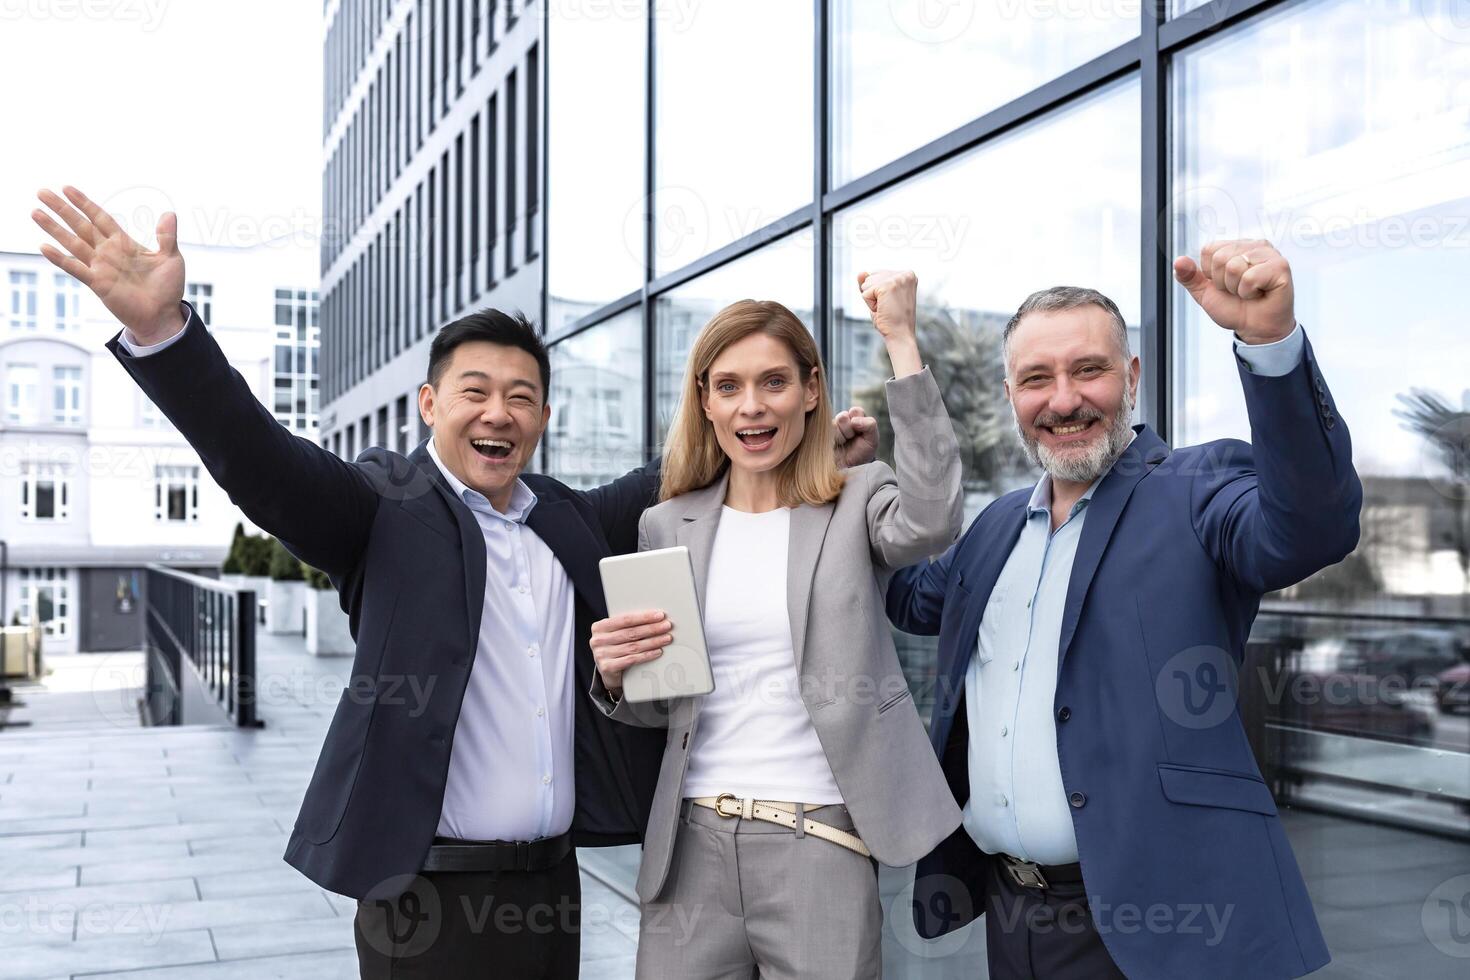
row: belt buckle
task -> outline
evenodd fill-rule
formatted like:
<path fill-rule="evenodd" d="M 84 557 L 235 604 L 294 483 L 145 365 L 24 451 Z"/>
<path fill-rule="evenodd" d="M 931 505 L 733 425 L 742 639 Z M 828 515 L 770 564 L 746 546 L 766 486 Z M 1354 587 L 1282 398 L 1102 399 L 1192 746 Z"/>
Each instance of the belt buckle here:
<path fill-rule="evenodd" d="M 1007 858 L 1005 863 L 1007 871 L 1017 884 L 1024 887 L 1043 889 L 1047 889 L 1049 886 L 1039 867 L 1036 863 L 1027 861 L 1017 861 Z"/>
<path fill-rule="evenodd" d="M 723 793 L 716 797 L 714 810 L 722 817 L 727 818 L 739 817 L 741 814 L 741 800 L 730 793 Z M 727 801 L 732 801 L 735 807 L 734 812 L 726 812 L 723 806 Z"/>

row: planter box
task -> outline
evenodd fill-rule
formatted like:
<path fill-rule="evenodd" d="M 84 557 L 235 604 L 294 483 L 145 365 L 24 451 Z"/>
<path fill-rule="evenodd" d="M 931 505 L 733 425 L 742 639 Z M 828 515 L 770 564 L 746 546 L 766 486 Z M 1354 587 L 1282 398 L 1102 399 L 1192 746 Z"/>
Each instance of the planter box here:
<path fill-rule="evenodd" d="M 304 581 L 281 581 L 271 580 L 267 588 L 266 632 L 273 634 L 289 634 L 302 635 L 305 631 L 305 601 L 306 585 Z"/>
<path fill-rule="evenodd" d="M 338 593 L 332 589 L 320 590 L 307 588 L 305 598 L 306 622 L 306 648 L 309 653 L 316 656 L 349 655 L 355 652 L 355 644 L 349 630 L 349 617 L 340 607 Z"/>

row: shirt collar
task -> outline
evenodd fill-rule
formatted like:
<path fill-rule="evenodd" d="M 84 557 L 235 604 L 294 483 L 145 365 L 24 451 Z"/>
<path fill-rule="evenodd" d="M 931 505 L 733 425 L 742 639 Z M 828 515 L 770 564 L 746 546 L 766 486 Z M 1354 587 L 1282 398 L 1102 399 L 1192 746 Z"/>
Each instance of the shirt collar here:
<path fill-rule="evenodd" d="M 1035 487 L 1027 505 L 1026 511 L 1028 519 L 1038 513 L 1050 514 L 1052 499 L 1052 479 L 1050 474 L 1044 474 Z M 1068 518 L 1074 517 L 1087 506 L 1096 491 L 1121 456 L 1121 451 L 1104 471 L 1087 488 L 1069 512 Z M 1138 433 L 1132 432 L 1128 443 L 1124 448 L 1125 452 Z"/>
<path fill-rule="evenodd" d="M 523 524 L 539 498 L 519 477 L 515 482 L 506 512 L 498 511 L 484 495 L 464 484 L 445 466 L 438 454 L 432 434 L 428 440 L 428 452 L 437 467 L 455 493 L 470 509 L 493 514 Z"/>

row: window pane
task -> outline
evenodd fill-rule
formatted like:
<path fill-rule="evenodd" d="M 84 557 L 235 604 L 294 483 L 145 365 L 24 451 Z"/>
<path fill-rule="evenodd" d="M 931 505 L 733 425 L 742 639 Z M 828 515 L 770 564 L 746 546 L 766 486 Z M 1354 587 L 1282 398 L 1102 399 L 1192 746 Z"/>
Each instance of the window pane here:
<path fill-rule="evenodd" d="M 548 331 L 554 331 L 585 314 L 641 287 L 644 267 L 644 93 L 647 25 L 644 2 L 610 5 L 603 16 L 590 16 L 587 5 L 555 3 L 548 12 L 549 102 L 547 231 Z"/>
<path fill-rule="evenodd" d="M 171 521 L 183 521 L 187 519 L 186 504 L 186 488 L 180 484 L 170 484 L 167 489 L 168 512 L 166 517 Z"/>
<path fill-rule="evenodd" d="M 883 388 L 892 368 L 855 283 L 858 271 L 913 267 L 919 278 L 919 342 L 922 355 L 939 384 L 960 441 L 967 521 L 1002 493 L 1034 483 L 1038 476 L 1025 460 L 1003 390 L 1002 331 L 1011 314 L 1032 291 L 1063 283 L 1094 287 L 1113 299 L 1122 310 L 1136 354 L 1140 283 L 1139 140 L 1119 137 L 1140 130 L 1138 81 L 1129 78 L 1072 107 L 843 211 L 833 219 L 834 260 L 831 374 L 837 406 L 859 405 L 880 420 L 880 456 L 892 462 L 893 440 Z M 894 632 L 895 645 L 922 716 L 932 709 L 937 648 L 933 639 Z"/>
<path fill-rule="evenodd" d="M 1470 651 L 1466 566 L 1470 559 L 1470 488 L 1465 453 L 1470 437 L 1463 284 L 1470 244 L 1470 44 L 1451 0 L 1411 4 L 1316 1 L 1297 4 L 1179 56 L 1173 76 L 1175 249 L 1193 254 L 1212 238 L 1262 237 L 1279 247 L 1292 264 L 1297 318 L 1313 339 L 1316 362 L 1351 433 L 1356 467 L 1365 488 L 1357 552 L 1305 582 L 1264 599 L 1251 642 L 1281 675 L 1281 691 L 1347 678 L 1339 698 L 1280 698 L 1266 706 L 1266 738 L 1293 729 L 1289 755 L 1274 774 L 1286 800 L 1328 810 L 1464 829 L 1470 790 L 1470 738 L 1463 720 L 1436 709 L 1434 692 L 1456 689 L 1438 680 Z M 1177 288 L 1173 301 L 1177 345 L 1178 439 L 1185 443 L 1251 435 L 1227 336 Z M 1355 948 L 1384 947 L 1418 931 L 1419 899 L 1411 909 L 1392 906 L 1354 935 Z M 1393 949 L 1394 974 L 1427 975 L 1444 970 L 1443 955 L 1422 942 Z M 1363 841 L 1414 839 L 1383 830 Z"/>
<path fill-rule="evenodd" d="M 833 3 L 832 164 L 834 186 L 861 176 L 1139 35 L 1137 4 L 999 4 L 926 0 L 837 0 Z"/>
<path fill-rule="evenodd" d="M 34 517 L 38 519 L 52 519 L 56 518 L 55 499 L 55 484 L 50 481 L 36 483 L 36 501 Z"/>
<path fill-rule="evenodd" d="M 685 365 L 695 337 L 715 312 L 734 301 L 745 298 L 780 301 L 812 329 L 812 236 L 809 228 L 790 235 L 697 278 L 659 297 L 655 305 L 656 367 L 655 384 L 657 439 L 661 446 L 684 382 Z"/>
<path fill-rule="evenodd" d="M 663 8 L 655 21 L 656 97 L 655 267 L 659 273 L 671 271 L 812 201 L 813 5 L 780 0 L 746 0 L 740 3 L 705 4 L 686 8 Z"/>
<path fill-rule="evenodd" d="M 551 397 L 552 423 L 547 432 L 547 472 L 572 486 L 586 488 L 606 483 L 643 462 L 644 375 L 641 312 L 634 308 L 551 348 L 552 374 Z"/>
<path fill-rule="evenodd" d="M 1010 410 L 1002 389 L 1001 333 L 1007 320 L 1030 292 L 1065 282 L 1099 289 L 1120 305 L 1137 354 L 1140 160 L 1138 140 L 1116 138 L 1140 127 L 1137 82 L 1130 78 L 1079 104 L 840 213 L 834 220 L 833 356 L 834 395 L 840 405 L 860 404 L 885 424 L 882 383 L 892 374 L 886 353 L 855 285 L 858 271 L 913 267 L 919 276 L 921 349 L 942 388 L 962 439 L 968 515 L 972 516 L 995 496 L 1035 480 L 1015 438 Z M 880 440 L 885 452 L 891 452 L 891 436 Z"/>

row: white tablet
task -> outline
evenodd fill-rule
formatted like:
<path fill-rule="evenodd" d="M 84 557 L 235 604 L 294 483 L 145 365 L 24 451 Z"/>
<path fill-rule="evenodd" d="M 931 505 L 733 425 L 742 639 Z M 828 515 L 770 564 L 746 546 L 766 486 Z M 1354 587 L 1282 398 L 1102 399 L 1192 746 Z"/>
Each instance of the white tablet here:
<path fill-rule="evenodd" d="M 671 643 L 662 648 L 662 656 L 635 665 L 624 672 L 622 695 L 627 701 L 638 702 L 711 693 L 715 687 L 700 616 L 700 609 L 688 548 L 681 546 L 601 559 L 599 564 L 609 616 L 652 609 L 664 610 L 673 627 Z"/>

